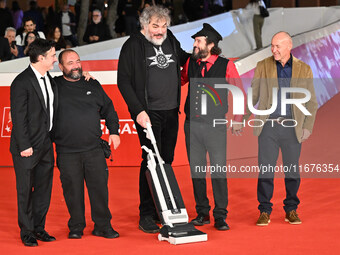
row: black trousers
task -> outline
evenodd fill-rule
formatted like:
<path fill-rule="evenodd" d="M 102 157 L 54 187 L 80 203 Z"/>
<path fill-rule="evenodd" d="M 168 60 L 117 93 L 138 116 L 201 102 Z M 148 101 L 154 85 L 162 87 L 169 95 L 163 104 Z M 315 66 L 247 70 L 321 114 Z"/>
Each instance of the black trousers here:
<path fill-rule="evenodd" d="M 177 141 L 178 127 L 178 108 L 170 110 L 149 110 L 148 113 L 152 125 L 152 129 L 156 140 L 158 149 L 162 158 L 166 164 L 172 164 L 174 158 L 174 154 L 175 146 Z M 153 200 L 148 184 L 145 173 L 147 169 L 147 154 L 143 149 L 142 154 L 142 160 L 140 169 L 139 186 L 140 203 L 139 207 L 140 213 L 140 217 L 151 216 L 157 215 Z M 134 119 L 139 138 L 140 144 L 141 146 L 146 145 L 150 149 L 154 149 L 149 139 L 147 139 L 142 127 L 137 123 L 135 117 Z"/>
<path fill-rule="evenodd" d="M 72 47 L 78 46 L 79 44 L 77 38 L 73 33 L 72 35 L 66 36 L 64 36 L 64 39 L 70 41 L 72 43 Z"/>
<path fill-rule="evenodd" d="M 203 121 L 190 121 L 186 120 L 184 127 L 187 152 L 190 165 L 195 200 L 196 202 L 196 213 L 201 214 L 208 215 L 211 208 L 208 200 L 206 187 L 207 163 L 206 157 L 208 151 L 210 160 L 210 173 L 213 191 L 215 206 L 213 213 L 215 220 L 221 218 L 225 219 L 227 217 L 228 195 L 228 191 L 226 173 L 223 169 L 226 165 L 226 125 L 222 125 L 214 127 L 210 124 Z"/>
<path fill-rule="evenodd" d="M 99 148 L 91 151 L 78 153 L 57 153 L 57 165 L 60 171 L 60 176 L 65 200 L 70 216 L 68 224 L 70 231 L 81 231 L 86 227 L 85 216 L 84 191 L 84 180 L 85 180 L 89 196 L 91 208 L 91 217 L 95 224 L 94 229 L 103 230 L 111 226 L 110 222 L 111 218 L 111 214 L 108 207 L 108 169 L 104 155 L 103 150 Z"/>
<path fill-rule="evenodd" d="M 39 232 L 45 229 L 45 225 L 46 215 L 50 205 L 53 176 L 54 157 L 51 140 L 48 133 L 43 144 L 40 149 L 33 149 L 33 155 L 29 157 L 22 157 L 18 155 L 12 155 L 16 179 L 17 198 L 18 208 L 18 223 L 21 230 L 21 237 L 33 231 Z"/>
<path fill-rule="evenodd" d="M 287 213 L 292 210 L 296 210 L 300 202 L 297 196 L 297 193 L 300 185 L 299 160 L 301 150 L 301 146 L 296 137 L 294 127 L 283 127 L 281 124 L 275 123 L 273 127 L 271 122 L 267 122 L 264 126 L 262 131 L 258 139 L 258 162 L 260 169 L 257 191 L 257 196 L 259 203 L 258 209 L 263 212 L 271 213 L 273 204 L 270 202 L 273 195 L 274 183 L 274 171 L 270 171 L 269 166 L 272 170 L 276 165 L 279 152 L 281 148 L 284 169 L 291 171 L 285 171 L 285 179 L 286 197 L 284 201 L 284 209 Z M 261 172 L 261 168 L 264 169 L 263 166 L 268 168 Z"/>

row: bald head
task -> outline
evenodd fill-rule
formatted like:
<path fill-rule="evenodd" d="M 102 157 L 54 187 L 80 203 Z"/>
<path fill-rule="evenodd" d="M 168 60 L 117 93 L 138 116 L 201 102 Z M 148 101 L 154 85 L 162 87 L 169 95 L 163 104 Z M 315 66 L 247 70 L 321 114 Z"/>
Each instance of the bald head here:
<path fill-rule="evenodd" d="M 66 49 L 59 54 L 59 67 L 62 72 L 65 79 L 72 82 L 80 80 L 82 76 L 82 68 L 80 59 L 78 53 L 71 49 Z"/>
<path fill-rule="evenodd" d="M 79 56 L 77 52 L 72 49 L 66 49 L 62 51 L 61 51 L 58 58 L 59 63 L 63 64 L 64 60 L 64 55 L 66 56 L 67 54 L 72 53 L 76 54 L 78 57 L 79 59 Z"/>
<path fill-rule="evenodd" d="M 291 36 L 286 32 L 282 31 L 277 33 L 272 37 L 271 49 L 273 56 L 275 60 L 280 62 L 283 66 L 286 64 L 290 57 L 291 52 L 293 45 Z"/>
<path fill-rule="evenodd" d="M 287 43 L 291 44 L 292 46 L 292 39 L 289 33 L 284 31 L 280 31 L 273 35 L 272 40 L 275 38 L 276 39 L 287 41 Z"/>

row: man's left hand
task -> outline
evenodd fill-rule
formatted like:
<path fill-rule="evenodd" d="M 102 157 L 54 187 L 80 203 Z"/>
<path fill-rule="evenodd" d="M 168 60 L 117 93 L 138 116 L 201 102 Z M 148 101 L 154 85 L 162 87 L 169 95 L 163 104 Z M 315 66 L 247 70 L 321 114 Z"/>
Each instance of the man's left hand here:
<path fill-rule="evenodd" d="M 114 135 L 110 135 L 109 138 L 109 145 L 113 144 L 113 148 L 116 150 L 120 144 L 120 136 L 118 135 L 112 134 Z"/>
<path fill-rule="evenodd" d="M 83 71 L 83 75 L 86 81 L 89 81 L 91 79 L 95 80 L 95 78 L 87 71 Z"/>
<path fill-rule="evenodd" d="M 311 132 L 307 129 L 303 129 L 302 132 L 301 142 L 303 142 L 307 140 L 311 134 Z"/>
<path fill-rule="evenodd" d="M 234 124 L 233 122 L 232 129 L 232 134 L 238 136 L 242 136 L 242 131 L 243 133 L 242 126 L 243 128 L 242 124 Z"/>

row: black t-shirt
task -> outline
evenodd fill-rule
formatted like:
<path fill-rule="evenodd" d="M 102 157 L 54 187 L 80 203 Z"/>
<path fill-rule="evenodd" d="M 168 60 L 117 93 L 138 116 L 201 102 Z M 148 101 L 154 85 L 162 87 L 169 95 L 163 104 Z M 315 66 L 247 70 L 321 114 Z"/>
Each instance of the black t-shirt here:
<path fill-rule="evenodd" d="M 100 138 L 102 134 L 100 123 L 100 119 L 105 119 L 108 128 L 111 134 L 118 134 L 118 117 L 115 111 L 111 100 L 104 91 L 98 81 L 94 80 L 86 81 L 82 77 L 79 81 L 71 82 L 66 80 L 61 76 L 54 79 L 58 86 L 58 107 L 55 118 L 54 125 L 53 136 L 56 147 L 57 153 L 72 153 L 90 151 L 100 146 Z"/>
<path fill-rule="evenodd" d="M 161 46 L 156 46 L 149 42 L 146 43 L 146 49 L 147 77 L 147 86 L 148 105 L 148 109 L 153 110 L 170 110 L 176 108 L 178 103 L 177 96 L 178 98 L 178 81 L 177 66 L 176 61 L 172 47 L 168 37 Z"/>

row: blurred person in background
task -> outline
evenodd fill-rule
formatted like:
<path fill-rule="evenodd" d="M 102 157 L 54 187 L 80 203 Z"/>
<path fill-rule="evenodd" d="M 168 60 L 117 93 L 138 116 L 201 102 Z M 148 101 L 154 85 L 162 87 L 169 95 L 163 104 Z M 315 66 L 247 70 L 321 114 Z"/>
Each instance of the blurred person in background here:
<path fill-rule="evenodd" d="M 55 27 L 51 29 L 47 37 L 47 39 L 55 42 L 55 49 L 56 51 L 61 50 L 63 50 L 67 48 L 65 39 L 61 33 L 61 31 L 59 27 Z"/>
<path fill-rule="evenodd" d="M 44 20 L 41 12 L 39 9 L 38 5 L 36 1 L 33 0 L 29 2 L 29 6 L 30 6 L 29 10 L 24 12 L 24 18 L 29 17 L 31 17 L 36 25 L 36 29 L 39 31 L 44 31 Z"/>
<path fill-rule="evenodd" d="M 23 12 L 20 7 L 18 2 L 17 1 L 13 1 L 12 4 L 12 12 L 14 27 L 15 29 L 19 29 L 21 27 L 23 18 Z"/>
<path fill-rule="evenodd" d="M 36 38 L 39 38 L 38 34 L 36 33 L 38 32 L 33 31 L 32 32 L 28 32 L 25 37 L 25 42 L 23 54 L 25 54 L 22 56 L 26 56 L 28 55 L 29 45 L 34 41 L 35 41 Z"/>
<path fill-rule="evenodd" d="M 194 21 L 203 18 L 203 15 L 205 15 L 205 11 L 207 10 L 207 6 L 205 5 L 206 1 L 207 0 L 184 0 L 183 7 L 185 14 L 187 17 L 189 21 Z M 208 15 L 204 16 L 205 17 Z"/>
<path fill-rule="evenodd" d="M 133 33 L 137 32 L 138 24 L 138 9 L 136 1 L 132 0 L 125 0 L 123 5 L 122 8 L 122 16 L 124 17 L 125 31 L 126 35 L 130 35 Z"/>
<path fill-rule="evenodd" d="M 256 45 L 256 50 L 260 49 L 263 47 L 262 44 L 262 29 L 264 22 L 264 16 L 263 18 L 260 14 L 260 6 L 267 8 L 262 0 L 250 0 L 248 4 L 245 9 L 253 12 L 253 22 L 254 34 Z"/>
<path fill-rule="evenodd" d="M 173 21 L 174 15 L 174 8 L 173 1 L 171 0 L 156 0 L 156 4 L 164 7 L 165 8 L 166 8 L 170 11 L 170 15 Z"/>
<path fill-rule="evenodd" d="M 9 48 L 8 40 L 5 38 L 4 37 L 0 37 L 0 62 L 7 61 L 5 60 L 10 60 L 11 55 L 10 46 Z"/>
<path fill-rule="evenodd" d="M 109 29 L 109 28 L 106 23 L 105 24 L 102 20 L 101 10 L 95 9 L 92 13 L 92 22 L 88 25 L 84 35 L 83 37 L 83 41 L 89 43 L 93 43 L 107 40 L 112 39 Z"/>
<path fill-rule="evenodd" d="M 144 8 L 149 7 L 153 5 L 156 5 L 155 0 L 142 0 L 141 3 L 139 10 L 140 10 L 140 14 L 142 12 Z"/>
<path fill-rule="evenodd" d="M 211 11 L 211 16 L 219 14 L 224 12 L 224 7 L 223 0 L 212 0 L 211 3 L 210 9 Z"/>
<path fill-rule="evenodd" d="M 0 0 L 0 37 L 4 36 L 5 31 L 7 27 L 13 27 L 13 20 L 11 12 L 6 7 L 6 0 Z"/>
<path fill-rule="evenodd" d="M 17 33 L 16 40 L 17 45 L 19 46 L 19 51 L 20 49 L 20 45 L 21 47 L 25 45 L 25 38 L 27 33 L 30 32 L 36 32 L 39 38 L 46 39 L 45 34 L 41 31 L 37 31 L 36 29 L 36 25 L 34 19 L 30 17 L 26 17 L 23 21 L 23 26 L 24 30 L 21 34 Z"/>
<path fill-rule="evenodd" d="M 45 23 L 45 33 L 48 34 L 51 29 L 57 26 L 60 26 L 59 22 L 58 24 L 58 19 L 57 14 L 54 10 L 53 6 L 49 6 L 47 12 Z"/>
<path fill-rule="evenodd" d="M 17 48 L 15 39 L 16 35 L 16 29 L 12 27 L 8 27 L 5 32 L 5 38 L 7 38 L 10 48 L 11 55 L 10 59 L 13 59 L 18 57 L 18 48 Z"/>
<path fill-rule="evenodd" d="M 66 40 L 70 41 L 74 47 L 78 45 L 78 42 L 76 36 L 76 22 L 75 15 L 69 10 L 69 6 L 68 4 L 64 4 L 61 11 L 58 14 L 58 27 L 62 29 L 61 30 L 62 34 L 65 39 Z"/>

